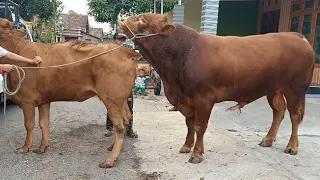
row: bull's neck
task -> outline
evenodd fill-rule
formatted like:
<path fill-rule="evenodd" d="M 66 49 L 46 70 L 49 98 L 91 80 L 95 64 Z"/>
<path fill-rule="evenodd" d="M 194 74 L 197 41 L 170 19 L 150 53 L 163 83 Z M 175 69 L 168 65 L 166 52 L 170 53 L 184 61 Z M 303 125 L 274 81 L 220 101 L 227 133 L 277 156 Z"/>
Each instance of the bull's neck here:
<path fill-rule="evenodd" d="M 193 47 L 196 40 L 197 34 L 193 29 L 187 28 L 183 26 L 177 26 L 176 30 L 170 35 L 160 35 L 142 38 L 140 40 L 139 38 L 135 40 L 136 43 L 139 47 L 140 52 L 143 56 L 154 68 L 164 80 L 171 81 L 167 83 L 180 83 L 181 78 L 183 78 L 184 74 L 181 70 L 185 67 L 186 63 L 189 59 L 189 55 Z"/>

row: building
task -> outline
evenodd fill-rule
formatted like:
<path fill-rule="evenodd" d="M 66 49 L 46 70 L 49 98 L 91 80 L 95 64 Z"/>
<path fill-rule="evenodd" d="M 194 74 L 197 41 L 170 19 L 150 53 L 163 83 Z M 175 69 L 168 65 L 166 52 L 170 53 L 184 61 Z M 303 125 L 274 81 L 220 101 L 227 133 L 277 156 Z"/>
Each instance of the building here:
<path fill-rule="evenodd" d="M 236 35 L 241 36 L 267 33 L 272 32 L 280 32 L 289 31 L 300 32 L 307 38 L 314 49 L 316 66 L 312 82 L 312 86 L 320 86 L 320 0 L 243 0 L 232 1 L 206 0 L 186 0 L 181 2 L 181 0 L 166 0 L 169 1 L 178 1 L 172 12 L 169 12 L 169 22 L 177 24 L 183 24 L 201 32 L 219 35 Z"/>
<path fill-rule="evenodd" d="M 59 42 L 63 41 L 61 42 L 76 40 L 76 39 L 81 40 L 93 41 L 94 42 L 100 43 L 102 42 L 103 34 L 103 29 L 101 28 L 94 28 L 90 27 L 88 17 L 87 15 L 77 14 L 61 14 L 59 20 L 59 24 L 60 26 L 62 31 L 60 35 L 56 37 L 56 41 Z"/>

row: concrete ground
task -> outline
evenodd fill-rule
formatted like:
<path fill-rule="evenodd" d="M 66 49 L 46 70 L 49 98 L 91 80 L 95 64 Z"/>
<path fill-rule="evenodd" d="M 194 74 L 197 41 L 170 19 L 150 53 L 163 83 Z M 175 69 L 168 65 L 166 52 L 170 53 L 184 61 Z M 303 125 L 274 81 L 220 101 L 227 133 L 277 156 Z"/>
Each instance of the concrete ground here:
<path fill-rule="evenodd" d="M 108 153 L 106 149 L 112 142 L 112 137 L 107 138 L 103 136 L 105 131 L 105 112 L 102 103 L 94 97 L 82 103 L 61 102 L 53 103 L 51 111 L 51 124 L 50 135 L 51 145 L 46 154 L 40 155 L 31 152 L 23 155 L 14 154 L 13 149 L 21 145 L 24 140 L 25 132 L 21 110 L 17 106 L 9 105 L 7 112 L 7 123 L 4 122 L 3 113 L 0 113 L 0 179 L 10 180 L 31 179 L 114 179 L 121 180 L 186 179 L 231 180 L 284 179 L 320 180 L 320 130 L 320 110 L 320 98 L 308 98 L 307 101 L 305 118 L 300 127 L 299 134 L 300 141 L 299 152 L 296 156 L 286 155 L 283 151 L 289 139 L 291 131 L 291 125 L 287 113 L 280 128 L 277 140 L 271 148 L 261 148 L 258 144 L 268 130 L 271 123 L 272 113 L 264 97 L 244 108 L 241 114 L 234 112 L 224 112 L 228 107 L 235 104 L 231 102 L 217 104 L 214 108 L 210 120 L 210 124 L 205 135 L 205 160 L 200 164 L 195 165 L 187 162 L 191 154 L 179 154 L 178 152 L 184 141 L 187 130 L 183 116 L 178 112 L 168 112 L 170 106 L 164 96 L 154 97 L 135 98 L 134 107 L 134 129 L 138 132 L 139 138 L 135 139 L 126 138 L 123 150 L 114 168 L 110 169 L 99 169 L 98 165 Z M 31 148 L 36 148 L 40 141 L 40 128 L 36 125 L 34 146 Z"/>

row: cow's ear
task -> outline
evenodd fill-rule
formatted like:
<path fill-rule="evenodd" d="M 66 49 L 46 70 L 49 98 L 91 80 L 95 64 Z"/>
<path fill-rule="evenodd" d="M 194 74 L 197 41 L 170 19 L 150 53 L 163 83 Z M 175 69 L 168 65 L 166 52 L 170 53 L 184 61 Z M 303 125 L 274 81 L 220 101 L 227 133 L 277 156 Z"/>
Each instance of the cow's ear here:
<path fill-rule="evenodd" d="M 130 49 L 127 49 L 127 56 L 129 59 L 133 59 L 142 57 L 142 55 L 134 50 Z"/>
<path fill-rule="evenodd" d="M 175 31 L 176 27 L 174 25 L 168 24 L 169 25 L 165 25 L 161 30 L 160 34 L 163 35 L 169 35 Z"/>

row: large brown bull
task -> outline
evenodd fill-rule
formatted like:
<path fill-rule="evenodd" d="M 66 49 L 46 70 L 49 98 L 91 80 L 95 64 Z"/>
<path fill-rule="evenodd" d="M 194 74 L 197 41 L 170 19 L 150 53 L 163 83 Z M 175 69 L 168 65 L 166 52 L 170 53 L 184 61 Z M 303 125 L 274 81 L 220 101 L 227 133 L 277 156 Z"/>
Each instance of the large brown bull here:
<path fill-rule="evenodd" d="M 194 145 L 194 149 L 189 162 L 194 163 L 200 163 L 203 159 L 204 148 L 203 139 L 211 112 L 215 103 L 226 101 L 234 101 L 239 103 L 230 109 L 238 109 L 249 103 L 254 101 L 261 97 L 266 96 L 273 111 L 273 123 L 268 133 L 259 144 L 265 147 L 271 146 L 275 138 L 286 109 L 289 111 L 292 125 L 292 133 L 285 152 L 294 155 L 298 153 L 298 125 L 302 122 L 305 108 L 305 94 L 310 84 L 314 67 L 314 56 L 312 48 L 308 42 L 301 34 L 288 32 L 249 36 L 245 37 L 229 36 L 224 37 L 198 33 L 194 30 L 185 26 L 168 24 L 166 15 L 146 13 L 126 18 L 120 21 L 120 30 L 131 38 L 135 34 L 148 33 L 157 35 L 137 38 L 134 40 L 140 49 L 140 53 L 146 58 L 160 75 L 164 84 L 165 95 L 168 99 L 186 118 L 188 130 L 185 142 L 180 151 L 182 153 L 188 153 Z M 195 132 L 197 136 L 195 146 L 194 144 Z"/>
<path fill-rule="evenodd" d="M 42 137 L 39 149 L 33 151 L 37 153 L 44 153 L 49 145 L 48 135 L 49 133 L 49 119 L 50 103 L 56 101 L 77 101 L 82 102 L 94 96 L 98 96 L 102 101 L 106 107 L 111 118 L 116 132 L 111 153 L 99 167 L 112 167 L 115 159 L 118 157 L 123 143 L 125 128 L 124 124 L 128 124 L 128 121 L 131 115 L 126 102 L 134 84 L 136 65 L 132 58 L 141 56 L 133 50 L 113 44 L 96 44 L 79 41 L 68 43 L 45 44 L 30 42 L 20 37 L 25 36 L 25 31 L 18 30 L 14 30 L 9 22 L 5 19 L 0 19 L 0 45 L 10 51 L 28 58 L 32 58 L 37 55 L 43 58 L 41 67 L 70 63 L 87 58 L 89 59 L 79 63 L 57 68 L 31 69 L 25 69 L 26 77 L 18 93 L 10 97 L 23 111 L 26 131 L 27 131 L 25 142 L 17 151 L 19 153 L 24 153 L 28 152 L 33 140 L 33 134 L 35 122 L 35 107 L 39 108 L 39 124 L 42 131 Z M 8 86 L 11 90 L 17 86 L 18 78 L 15 71 L 8 74 L 8 78 L 9 82 Z M 5 59 L 1 59 L 0 63 L 13 63 Z M 15 64 L 21 66 L 29 66 L 26 64 Z M 104 52 L 107 52 L 101 55 L 97 55 Z"/>

